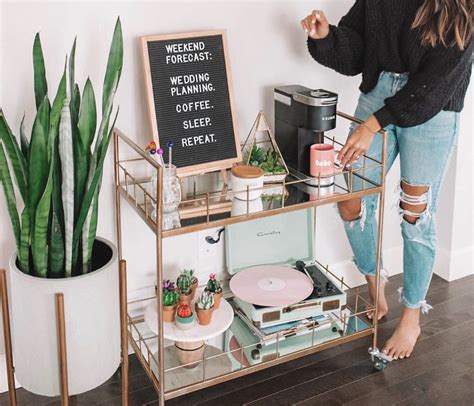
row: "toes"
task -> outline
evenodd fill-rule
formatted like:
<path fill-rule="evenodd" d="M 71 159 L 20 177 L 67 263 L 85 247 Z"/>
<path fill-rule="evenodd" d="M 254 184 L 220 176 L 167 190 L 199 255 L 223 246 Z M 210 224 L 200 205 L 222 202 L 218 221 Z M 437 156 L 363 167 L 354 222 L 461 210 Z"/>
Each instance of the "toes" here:
<path fill-rule="evenodd" d="M 400 360 L 401 359 L 405 358 L 406 354 L 406 351 L 402 350 L 399 355 Z"/>

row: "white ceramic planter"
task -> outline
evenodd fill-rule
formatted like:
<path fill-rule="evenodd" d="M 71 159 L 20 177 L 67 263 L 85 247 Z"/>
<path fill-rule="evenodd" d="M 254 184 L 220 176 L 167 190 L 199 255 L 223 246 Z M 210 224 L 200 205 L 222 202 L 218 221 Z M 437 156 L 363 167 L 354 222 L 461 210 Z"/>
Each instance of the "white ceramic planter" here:
<path fill-rule="evenodd" d="M 16 266 L 16 253 L 10 260 L 9 285 L 11 300 L 11 314 L 15 370 L 16 378 L 26 390 L 45 396 L 56 396 L 60 394 L 55 301 L 55 293 L 62 292 L 64 297 L 69 390 L 70 395 L 78 394 L 92 389 L 103 383 L 115 373 L 120 363 L 120 325 L 119 302 L 119 283 L 116 248 L 109 241 L 98 238 L 110 252 L 111 259 L 101 268 L 89 274 L 63 279 L 49 279 L 33 277 L 22 272 Z"/>

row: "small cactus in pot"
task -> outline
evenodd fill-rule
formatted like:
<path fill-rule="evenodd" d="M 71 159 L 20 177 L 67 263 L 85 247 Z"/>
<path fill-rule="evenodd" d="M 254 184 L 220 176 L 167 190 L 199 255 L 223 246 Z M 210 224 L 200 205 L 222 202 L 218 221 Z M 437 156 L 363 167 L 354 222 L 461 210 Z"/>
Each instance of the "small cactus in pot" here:
<path fill-rule="evenodd" d="M 177 284 L 177 290 L 180 296 L 179 297 L 179 303 L 182 304 L 190 304 L 192 300 L 192 281 L 189 275 L 182 273 L 178 277 L 177 281 L 176 286 Z"/>
<path fill-rule="evenodd" d="M 178 305 L 179 294 L 174 290 L 168 290 L 163 288 L 162 294 L 163 308 L 163 321 L 168 322 L 173 322 L 175 319 L 176 310 Z"/>
<path fill-rule="evenodd" d="M 212 318 L 212 314 L 214 309 L 215 303 L 214 293 L 207 291 L 203 291 L 196 301 L 196 311 L 198 319 L 201 325 L 206 325 L 210 324 Z"/>
<path fill-rule="evenodd" d="M 175 321 L 176 326 L 181 329 L 183 330 L 187 330 L 193 327 L 195 323 L 195 317 L 190 306 L 188 305 L 179 305 L 177 309 Z"/>
<path fill-rule="evenodd" d="M 222 287 L 220 282 L 217 278 L 215 273 L 211 273 L 209 276 L 209 279 L 206 286 L 205 291 L 214 293 L 215 305 L 215 309 L 219 309 L 221 300 L 223 293 Z"/>
<path fill-rule="evenodd" d="M 184 269 L 182 272 L 183 275 L 186 275 L 190 278 L 191 282 L 191 286 L 192 296 L 191 300 L 193 300 L 195 296 L 196 291 L 198 286 L 198 281 L 197 277 L 195 277 L 194 273 L 196 272 L 192 269 L 186 270 L 188 269 Z"/>

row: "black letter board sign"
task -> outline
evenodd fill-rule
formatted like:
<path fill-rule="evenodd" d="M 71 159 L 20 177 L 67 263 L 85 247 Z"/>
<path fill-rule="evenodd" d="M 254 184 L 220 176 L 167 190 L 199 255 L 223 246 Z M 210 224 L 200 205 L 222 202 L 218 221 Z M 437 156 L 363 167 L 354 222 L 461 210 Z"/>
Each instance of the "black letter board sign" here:
<path fill-rule="evenodd" d="M 151 36 L 142 38 L 142 53 L 144 65 L 150 119 L 154 138 L 164 151 L 164 161 L 168 162 L 168 143 L 173 142 L 172 163 L 176 165 L 181 176 L 207 172 L 231 167 L 233 163 L 241 161 L 240 141 L 235 118 L 230 70 L 228 60 L 225 31 L 209 31 L 190 33 Z"/>

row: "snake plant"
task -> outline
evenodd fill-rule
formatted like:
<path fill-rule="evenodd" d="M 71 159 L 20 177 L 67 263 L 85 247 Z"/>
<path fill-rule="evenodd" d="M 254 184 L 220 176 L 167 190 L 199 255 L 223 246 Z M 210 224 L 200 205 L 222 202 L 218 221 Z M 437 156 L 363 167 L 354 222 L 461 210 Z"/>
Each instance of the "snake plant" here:
<path fill-rule="evenodd" d="M 25 273 L 36 276 L 54 278 L 68 277 L 90 272 L 92 263 L 92 249 L 96 235 L 98 215 L 98 198 L 101 187 L 104 162 L 118 111 L 112 116 L 114 98 L 121 74 L 123 61 L 123 43 L 120 19 L 117 19 L 110 49 L 103 86 L 100 124 L 97 130 L 97 114 L 95 96 L 91 81 L 87 78 L 81 94 L 79 86 L 75 80 L 75 39 L 52 105 L 48 96 L 48 86 L 40 35 L 36 34 L 33 46 L 34 91 L 37 110 L 29 141 L 25 135 L 24 116 L 19 131 L 19 141 L 12 131 L 0 108 L 0 180 L 4 193 L 16 243 L 19 268 Z"/>

